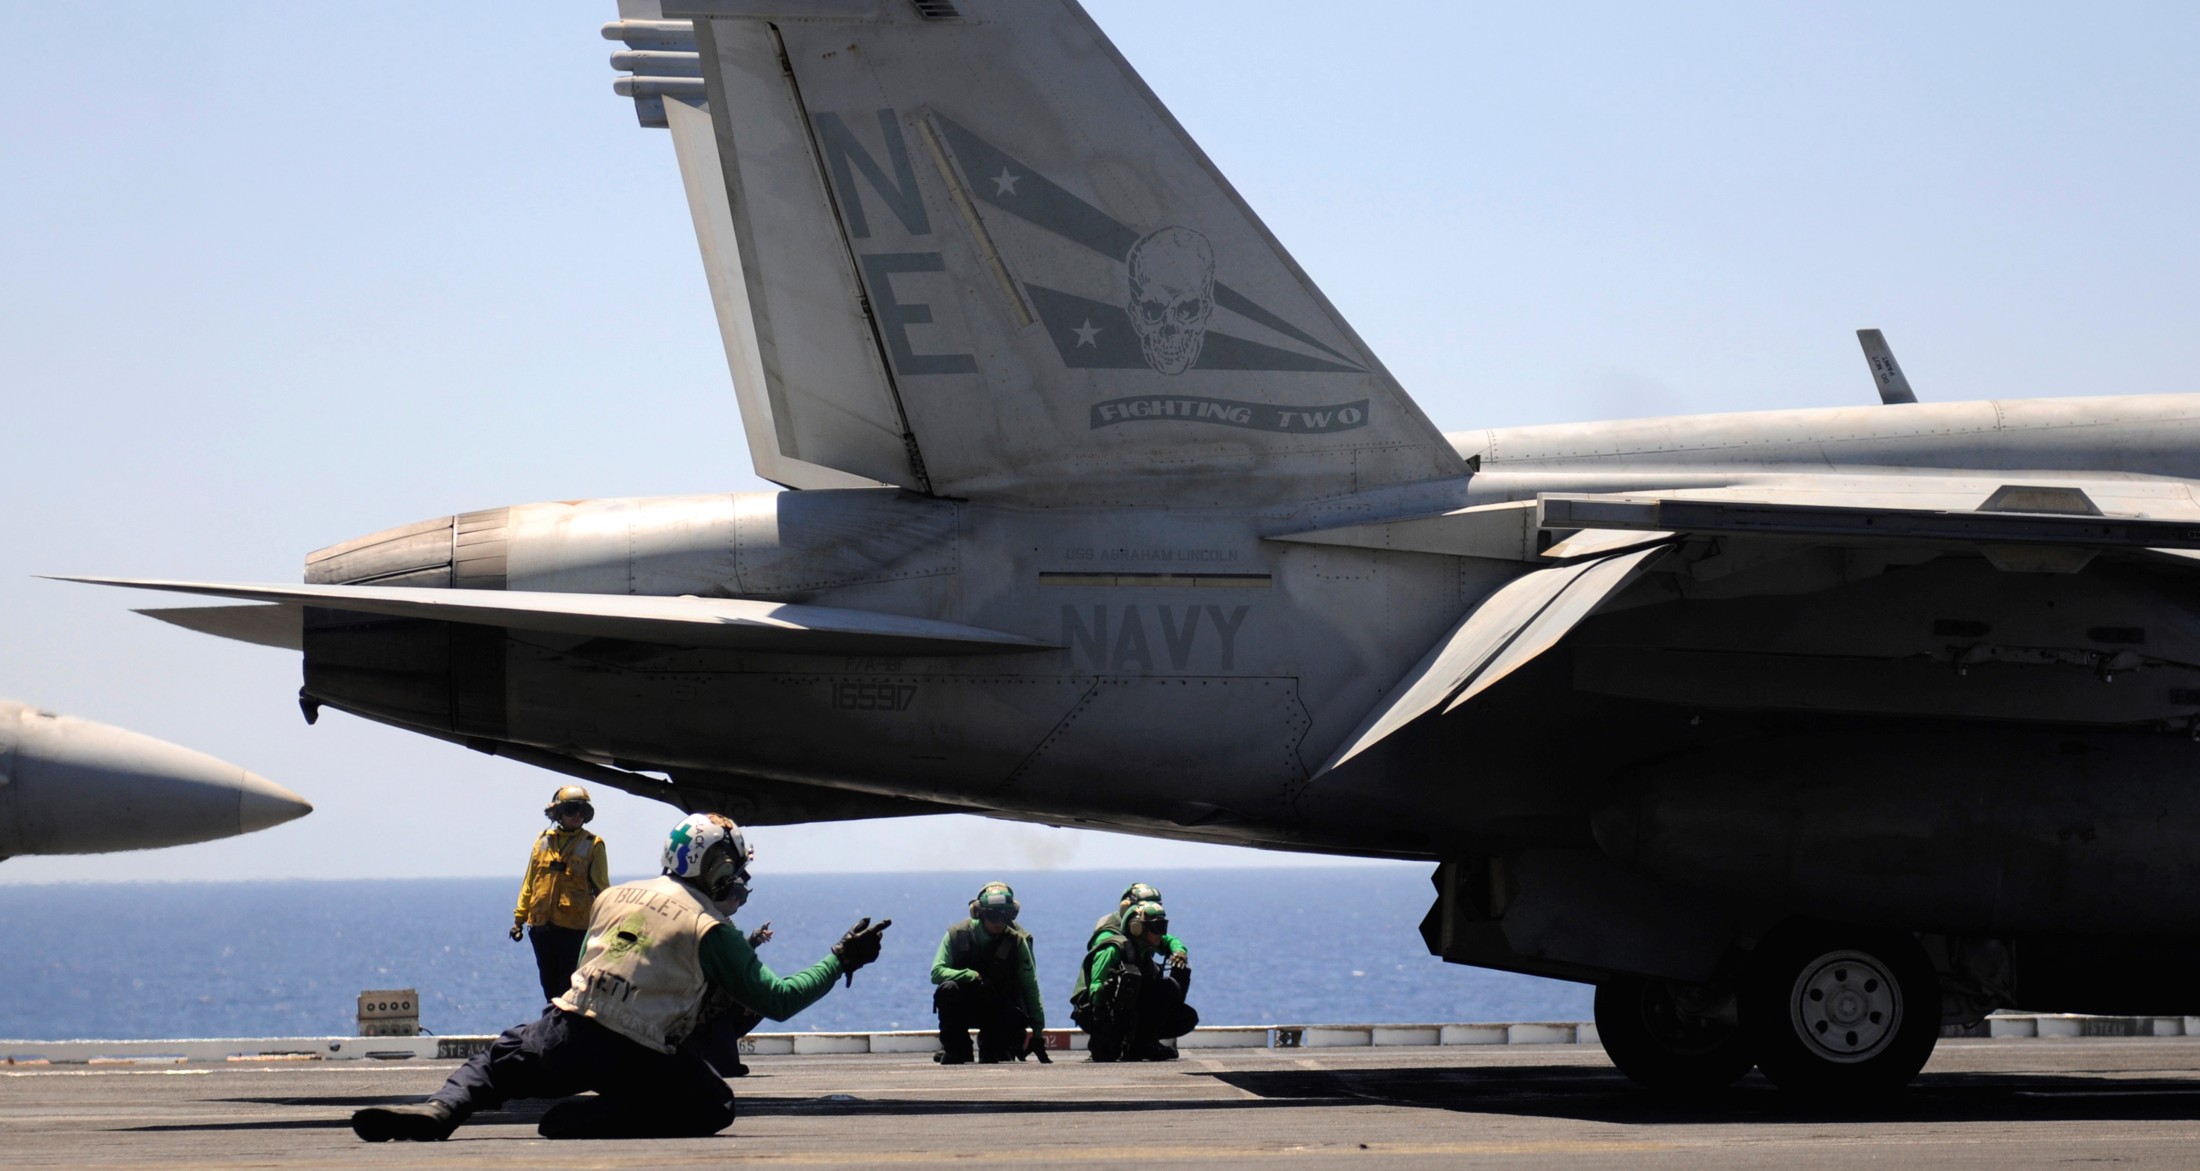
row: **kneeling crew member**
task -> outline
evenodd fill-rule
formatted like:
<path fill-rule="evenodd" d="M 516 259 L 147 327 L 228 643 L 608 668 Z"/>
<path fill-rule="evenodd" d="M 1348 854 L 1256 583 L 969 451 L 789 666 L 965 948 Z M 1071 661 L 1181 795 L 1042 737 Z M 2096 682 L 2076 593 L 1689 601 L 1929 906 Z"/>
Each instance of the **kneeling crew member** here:
<path fill-rule="evenodd" d="M 558 788 L 544 813 L 552 823 L 534 842 L 520 892 L 509 937 L 516 942 L 522 938 L 523 928 L 532 945 L 545 1001 L 554 999 L 567 988 L 580 957 L 595 898 L 609 886 L 607 856 L 602 839 L 582 827 L 595 816 L 590 795 L 583 786 L 571 785 Z"/>
<path fill-rule="evenodd" d="M 595 1090 L 598 1096 L 558 1104 L 544 1115 L 537 1130 L 545 1138 L 707 1137 L 727 1127 L 735 1117 L 732 1091 L 702 1056 L 681 1046 L 697 1026 L 712 989 L 724 989 L 739 1005 L 782 1021 L 826 995 L 835 980 L 877 959 L 886 922 L 859 921 L 817 964 L 789 978 L 775 976 L 728 919 L 722 904 L 746 886 L 749 851 L 738 825 L 720 814 L 694 814 L 672 829 L 663 853 L 661 877 L 615 886 L 597 900 L 583 958 L 570 986 L 537 1020 L 510 1029 L 456 1071 L 423 1105 L 365 1108 L 352 1115 L 353 1130 L 365 1141 L 444 1139 L 474 1112 L 516 1098 L 560 1098 Z"/>
<path fill-rule="evenodd" d="M 1184 1001 L 1192 978 L 1187 948 L 1168 931 L 1166 911 L 1158 901 L 1143 901 L 1124 912 L 1120 931 L 1098 931 L 1081 967 L 1079 983 L 1072 995 L 1073 1017 L 1090 1037 L 1091 1061 L 1173 1060 L 1177 1052 L 1159 1042 L 1189 1033 L 1197 1024 L 1198 1013 Z"/>
<path fill-rule="evenodd" d="M 1134 882 L 1127 887 L 1120 898 L 1118 909 L 1097 920 L 1087 942 L 1088 951 L 1097 943 L 1100 935 L 1105 932 L 1121 934 L 1123 914 L 1139 902 L 1164 903 L 1162 895 L 1154 886 L 1141 882 Z"/>
<path fill-rule="evenodd" d="M 1017 1059 L 1036 1048 L 1043 1054 L 1044 1013 L 1037 982 L 1030 934 L 1014 924 L 1021 907 L 1007 883 L 989 882 L 969 904 L 971 917 L 950 927 L 941 939 L 931 970 L 943 1052 L 940 1060 L 947 1064 L 968 1063 L 973 1058 L 968 1029 L 979 1030 L 978 1059 L 985 1064 Z"/>

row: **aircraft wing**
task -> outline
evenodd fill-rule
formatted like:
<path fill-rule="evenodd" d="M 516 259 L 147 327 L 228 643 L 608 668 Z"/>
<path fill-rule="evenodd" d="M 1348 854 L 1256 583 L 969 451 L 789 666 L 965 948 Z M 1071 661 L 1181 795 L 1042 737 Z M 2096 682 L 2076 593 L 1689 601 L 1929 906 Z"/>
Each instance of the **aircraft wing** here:
<path fill-rule="evenodd" d="M 2200 519 L 2106 517 L 2074 488 L 2060 511 L 2020 511 L 1995 507 L 1993 501 L 1972 510 L 1794 503 L 1776 500 L 1737 500 L 1655 496 L 1551 495 L 1539 499 L 1539 527 L 1549 529 L 1633 530 L 1851 541 L 1925 541 L 1938 543 L 2079 546 L 2091 548 L 2200 548 Z"/>
<path fill-rule="evenodd" d="M 1608 557 L 1532 571 L 1510 581 L 1482 601 L 1399 682 L 1389 703 L 1375 708 L 1317 775 L 1333 770 L 1449 699 L 1448 711 L 1460 706 L 1542 653 L 1638 575 L 1649 558 L 1666 547 L 1658 545 Z"/>
<path fill-rule="evenodd" d="M 1904 476 L 1803 476 L 1763 482 L 1639 492 L 1556 494 L 1419 516 L 1276 535 L 1271 540 L 1513 560 L 1541 565 L 1505 584 L 1479 604 L 1401 680 L 1390 701 L 1371 712 L 1320 772 L 1336 769 L 1405 725 L 1438 708 L 1454 710 L 1551 646 L 1639 575 L 1652 555 L 1693 539 L 1809 545 L 1938 547 L 1976 551 L 2002 569 L 2074 573 L 2104 549 L 2172 557 L 2200 568 L 2200 505 L 2181 483 L 2165 481 L 2007 482 L 1955 477 Z"/>
<path fill-rule="evenodd" d="M 832 607 L 725 598 L 669 597 L 395 587 L 218 583 L 67 576 L 61 580 L 237 599 L 291 608 L 306 607 L 673 645 L 795 654 L 961 655 L 1059 649 L 1024 636 L 942 621 Z M 154 616 L 215 634 L 228 624 L 180 622 L 171 612 Z"/>
<path fill-rule="evenodd" d="M 1422 516 L 1412 516 L 1273 535 L 1272 540 L 1548 563 L 1681 536 L 1743 538 L 1840 545 L 1919 544 L 1977 548 L 1992 557 L 2020 548 L 2090 552 L 2113 549 L 2178 556 L 2200 548 L 2200 502 L 2183 482 L 2157 479 L 2027 480 L 2006 477 L 1846 474 L 1789 476 L 1717 485 L 1600 493 L 1520 493 L 1525 498 Z"/>

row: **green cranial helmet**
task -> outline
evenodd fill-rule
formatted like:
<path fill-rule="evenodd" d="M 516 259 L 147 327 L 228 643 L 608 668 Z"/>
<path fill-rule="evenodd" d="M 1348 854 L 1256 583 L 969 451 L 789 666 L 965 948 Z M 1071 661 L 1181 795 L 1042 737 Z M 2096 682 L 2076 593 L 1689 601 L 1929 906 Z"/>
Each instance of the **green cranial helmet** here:
<path fill-rule="evenodd" d="M 988 882 L 970 903 L 971 916 L 996 925 L 1003 925 L 1014 922 L 1021 909 L 1011 887 L 1004 882 Z"/>
<path fill-rule="evenodd" d="M 1152 902 L 1159 903 L 1162 899 L 1161 893 L 1154 887 L 1141 881 L 1130 885 L 1122 894 L 1119 905 L 1125 909 L 1142 902 Z"/>
<path fill-rule="evenodd" d="M 1168 926 L 1167 912 L 1158 900 L 1148 899 L 1136 903 L 1124 913 L 1124 934 L 1133 939 L 1143 939 L 1148 932 L 1167 933 Z"/>

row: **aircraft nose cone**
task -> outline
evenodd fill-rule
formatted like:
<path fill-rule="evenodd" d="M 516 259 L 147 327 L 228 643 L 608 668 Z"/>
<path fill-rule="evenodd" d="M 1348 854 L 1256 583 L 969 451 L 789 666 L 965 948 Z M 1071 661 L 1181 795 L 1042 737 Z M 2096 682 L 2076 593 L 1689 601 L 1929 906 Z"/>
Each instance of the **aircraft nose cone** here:
<path fill-rule="evenodd" d="M 275 783 L 248 771 L 240 770 L 239 833 L 248 833 L 267 828 L 303 817 L 313 811 L 313 806 L 300 796 Z"/>
<path fill-rule="evenodd" d="M 206 841 L 254 831 L 302 817 L 312 807 L 297 795 L 232 763 L 140 733 L 9 703 L 0 712 L 0 729 L 12 734 L 8 782 L 0 791 L 0 854 L 76 854 L 152 848 Z"/>

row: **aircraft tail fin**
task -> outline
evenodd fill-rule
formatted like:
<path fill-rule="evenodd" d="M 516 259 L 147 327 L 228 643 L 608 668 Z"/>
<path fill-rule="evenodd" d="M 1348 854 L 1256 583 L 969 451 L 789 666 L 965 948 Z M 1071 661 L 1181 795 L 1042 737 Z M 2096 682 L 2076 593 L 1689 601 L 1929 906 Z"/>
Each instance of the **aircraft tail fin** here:
<path fill-rule="evenodd" d="M 1462 473 L 1460 459 L 1084 13 L 1066 0 L 627 0 L 605 35 L 631 46 L 614 57 L 642 121 L 672 131 L 756 465 L 765 477 L 800 488 L 877 481 L 945 495 L 1043 501 L 1056 496 L 1124 503 L 1227 503 L 1313 496 Z"/>

